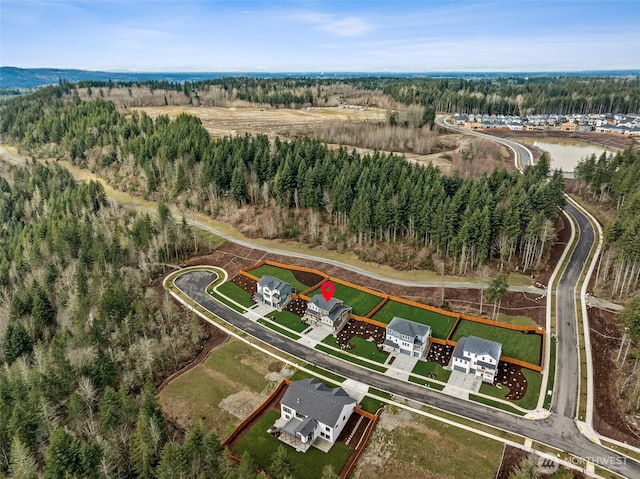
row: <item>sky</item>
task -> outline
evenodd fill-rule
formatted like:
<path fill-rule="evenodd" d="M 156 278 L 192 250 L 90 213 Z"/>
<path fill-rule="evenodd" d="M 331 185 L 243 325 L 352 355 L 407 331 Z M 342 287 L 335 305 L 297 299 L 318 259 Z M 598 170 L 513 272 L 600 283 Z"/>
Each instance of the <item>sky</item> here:
<path fill-rule="evenodd" d="M 347 0 L 326 1 L 162 0 L 0 0 L 0 66 L 74 68 L 105 71 L 316 72 L 545 71 L 640 69 L 640 0 L 500 0 L 496 1 L 398 0 L 383 1 Z"/>

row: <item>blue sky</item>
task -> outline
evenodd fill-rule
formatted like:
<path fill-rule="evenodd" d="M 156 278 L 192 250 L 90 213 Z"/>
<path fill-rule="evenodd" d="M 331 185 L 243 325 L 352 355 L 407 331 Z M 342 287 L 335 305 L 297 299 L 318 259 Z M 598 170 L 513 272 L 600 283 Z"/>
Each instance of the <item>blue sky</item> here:
<path fill-rule="evenodd" d="M 76 68 L 98 70 L 169 71 L 516 71 L 627 69 L 640 69 L 640 1 L 579 0 L 421 1 L 404 0 L 388 1 L 254 1 L 202 0 L 198 1 L 98 0 L 0 0 L 0 64 L 4 66 Z"/>

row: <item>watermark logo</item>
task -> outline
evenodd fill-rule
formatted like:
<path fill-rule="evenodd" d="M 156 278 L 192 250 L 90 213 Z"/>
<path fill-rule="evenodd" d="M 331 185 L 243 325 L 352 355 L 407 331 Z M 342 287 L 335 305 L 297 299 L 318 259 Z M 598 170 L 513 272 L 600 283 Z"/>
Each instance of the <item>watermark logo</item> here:
<path fill-rule="evenodd" d="M 559 464 L 554 460 L 544 456 L 539 456 L 537 462 L 537 469 L 541 474 L 550 475 L 556 472 L 559 468 Z"/>

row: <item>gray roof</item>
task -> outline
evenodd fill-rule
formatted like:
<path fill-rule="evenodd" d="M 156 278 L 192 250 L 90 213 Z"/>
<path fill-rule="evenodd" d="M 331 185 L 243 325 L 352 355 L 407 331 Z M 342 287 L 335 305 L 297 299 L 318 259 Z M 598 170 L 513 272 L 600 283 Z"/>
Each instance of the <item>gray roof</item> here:
<path fill-rule="evenodd" d="M 294 417 L 281 429 L 289 434 L 295 436 L 299 434 L 303 437 L 308 437 L 310 433 L 314 431 L 317 425 L 317 421 L 312 418 L 308 417 L 302 420 Z"/>
<path fill-rule="evenodd" d="M 291 289 L 291 285 L 279 279 L 269 275 L 265 275 L 260 278 L 258 282 L 261 286 L 265 286 L 269 288 L 269 290 L 276 290 L 280 291 L 287 286 Z"/>
<path fill-rule="evenodd" d="M 340 387 L 331 389 L 315 378 L 310 378 L 292 382 L 287 389 L 281 401 L 281 404 L 330 427 L 334 427 L 344 407 L 357 401 L 352 398 Z"/>
<path fill-rule="evenodd" d="M 325 300 L 322 294 L 316 294 L 311 298 L 310 302 L 316 305 L 319 309 L 323 310 L 328 311 L 328 316 L 334 321 L 340 314 L 346 310 L 350 312 L 351 307 L 344 305 L 343 301 L 336 298 L 332 298 L 328 301 Z"/>
<path fill-rule="evenodd" d="M 463 358 L 463 350 L 479 356 L 485 355 L 489 355 L 497 361 L 499 361 L 502 347 L 501 343 L 494 342 L 486 339 L 473 336 L 460 338 L 453 352 L 454 357 Z"/>
<path fill-rule="evenodd" d="M 387 326 L 387 330 L 392 330 L 400 334 L 414 338 L 428 336 L 431 334 L 431 327 L 398 317 L 394 317 Z"/>

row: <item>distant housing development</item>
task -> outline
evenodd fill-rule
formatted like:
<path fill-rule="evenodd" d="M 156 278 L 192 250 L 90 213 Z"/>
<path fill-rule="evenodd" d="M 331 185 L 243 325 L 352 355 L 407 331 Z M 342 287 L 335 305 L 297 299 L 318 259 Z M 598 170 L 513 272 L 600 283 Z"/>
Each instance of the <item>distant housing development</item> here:
<path fill-rule="evenodd" d="M 302 452 L 306 452 L 312 445 L 327 452 L 336 441 L 350 417 L 356 407 L 357 401 L 349 396 L 341 387 L 331 389 L 315 378 L 291 382 L 281 401 L 281 416 L 274 425 L 275 432 L 279 433 L 280 440 Z"/>
<path fill-rule="evenodd" d="M 281 310 L 291 298 L 291 294 L 293 291 L 293 287 L 289 284 L 281 280 L 265 274 L 257 283 L 257 290 L 254 296 L 254 301 L 264 303 Z"/>
<path fill-rule="evenodd" d="M 493 383 L 495 379 L 502 348 L 501 344 L 493 341 L 473 336 L 469 336 L 460 338 L 453 351 L 452 366 L 453 370 L 470 374 L 474 374 L 486 382 Z"/>
<path fill-rule="evenodd" d="M 431 326 L 421 324 L 398 317 L 394 317 L 387 326 L 385 340 L 383 344 L 383 351 L 393 354 L 404 354 L 420 358 L 425 356 L 429 345 L 429 338 L 431 335 Z"/>
<path fill-rule="evenodd" d="M 301 321 L 312 326 L 316 326 L 323 324 L 330 326 L 334 336 L 340 332 L 348 320 L 348 316 L 352 308 L 346 305 L 340 300 L 334 297 L 328 301 L 320 294 L 315 294 L 308 303 L 304 314 Z"/>
<path fill-rule="evenodd" d="M 612 133 L 630 136 L 640 136 L 640 114 L 603 114 L 547 115 L 522 115 L 524 116 L 485 114 L 456 114 L 451 117 L 454 124 L 473 130 L 488 129 L 506 129 L 518 131 L 523 130 L 539 130 L 554 129 L 564 131 L 592 131 L 604 133 Z"/>

